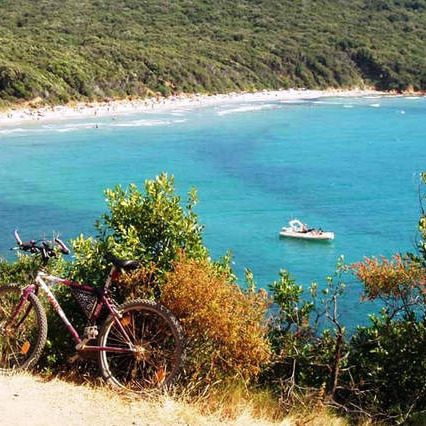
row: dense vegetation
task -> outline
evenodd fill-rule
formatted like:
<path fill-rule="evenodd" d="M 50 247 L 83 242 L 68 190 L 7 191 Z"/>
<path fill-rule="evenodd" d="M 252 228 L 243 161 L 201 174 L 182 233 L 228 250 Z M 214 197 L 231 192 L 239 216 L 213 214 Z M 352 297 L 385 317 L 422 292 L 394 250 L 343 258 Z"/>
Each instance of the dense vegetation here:
<path fill-rule="evenodd" d="M 426 57 L 425 53 L 426 27 L 426 0 L 175 0 L 39 0 L 0 0 L 0 100 L 3 104 L 36 98 L 53 103 L 81 99 L 101 99 L 133 95 L 144 96 L 159 92 L 164 95 L 182 92 L 225 92 L 230 90 L 299 87 L 315 88 L 360 86 L 366 84 L 387 90 L 426 90 Z"/>
<path fill-rule="evenodd" d="M 186 339 L 186 361 L 179 383 L 184 394 L 204 395 L 214 389 L 239 383 L 246 389 L 256 388 L 273 396 L 281 413 L 301 403 L 318 407 L 333 407 L 357 420 L 361 417 L 393 423 L 423 424 L 426 414 L 426 286 L 425 281 L 426 255 L 426 214 L 422 215 L 419 226 L 422 237 L 417 255 L 395 255 L 392 260 L 372 258 L 347 267 L 340 258 L 335 274 L 328 276 L 325 283 L 313 284 L 305 289 L 294 281 L 288 271 L 281 271 L 278 280 L 269 285 L 269 296 L 264 289 L 258 291 L 250 270 L 246 275 L 246 285 L 241 287 L 236 284 L 228 254 L 217 260 L 212 260 L 202 242 L 202 228 L 194 211 L 197 199 L 195 190 L 191 190 L 185 203 L 174 191 L 173 178 L 163 174 L 154 179 L 146 181 L 144 194 L 133 184 L 126 191 L 120 187 L 106 191 L 108 210 L 95 225 L 98 231 L 97 238 L 86 238 L 82 235 L 71 242 L 75 255 L 73 261 L 65 262 L 60 257 L 50 263 L 51 271 L 88 283 L 102 284 L 108 269 L 105 254 L 141 259 L 142 267 L 131 273 L 122 275 L 112 288 L 118 300 L 140 297 L 157 299 L 172 310 L 183 326 Z M 340 298 L 345 290 L 344 282 L 348 273 L 353 274 L 364 284 L 364 299 L 379 300 L 383 310 L 370 317 L 370 324 L 356 329 L 350 336 L 339 313 Z M 48 314 L 49 330 L 48 341 L 40 365 L 44 370 L 59 371 L 70 369 L 66 359 L 74 353 L 73 345 L 56 315 Z M 29 281 L 37 265 L 35 257 L 22 256 L 14 263 L 0 262 L 0 284 L 14 281 L 24 284 Z M 86 319 L 69 293 L 59 290 L 56 295 L 71 321 L 81 331 Z M 91 363 L 71 367 L 89 372 Z"/>

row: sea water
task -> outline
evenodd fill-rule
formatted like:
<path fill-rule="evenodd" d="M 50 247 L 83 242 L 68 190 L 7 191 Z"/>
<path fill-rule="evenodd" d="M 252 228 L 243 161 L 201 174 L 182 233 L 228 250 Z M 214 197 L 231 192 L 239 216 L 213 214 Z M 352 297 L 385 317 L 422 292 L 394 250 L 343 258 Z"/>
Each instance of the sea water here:
<path fill-rule="evenodd" d="M 93 222 L 106 210 L 104 190 L 120 184 L 125 187 L 134 181 L 142 190 L 144 181 L 164 171 L 175 176 L 176 188 L 184 200 L 189 189 L 194 186 L 198 189 L 200 202 L 196 209 L 200 223 L 205 225 L 204 241 L 214 259 L 232 250 L 235 271 L 242 284 L 245 268 L 250 268 L 259 286 L 265 287 L 277 278 L 280 269 L 288 269 L 304 288 L 314 280 L 324 287 L 325 277 L 333 274 L 338 257 L 343 254 L 347 263 L 359 261 L 365 256 L 391 255 L 396 252 L 415 251 L 419 237 L 417 226 L 420 210 L 419 195 L 422 191 L 419 174 L 426 169 L 425 130 L 426 97 L 384 97 L 338 98 L 334 97 L 300 101 L 265 101 L 235 103 L 203 108 L 178 108 L 164 113 L 152 112 L 101 118 L 38 123 L 0 127 L 0 255 L 11 260 L 9 249 L 14 244 L 13 229 L 18 227 L 24 239 L 52 236 L 52 231 L 60 231 L 64 239 L 74 238 L 79 234 L 94 235 Z M 360 304 L 361 284 L 347 276 L 347 292 L 340 307 L 343 322 L 349 326 L 367 321 L 366 313 L 374 311 L 375 306 Z M 312 226 L 335 232 L 334 242 L 323 243 L 279 238 L 279 230 L 292 218 L 297 218 Z"/>

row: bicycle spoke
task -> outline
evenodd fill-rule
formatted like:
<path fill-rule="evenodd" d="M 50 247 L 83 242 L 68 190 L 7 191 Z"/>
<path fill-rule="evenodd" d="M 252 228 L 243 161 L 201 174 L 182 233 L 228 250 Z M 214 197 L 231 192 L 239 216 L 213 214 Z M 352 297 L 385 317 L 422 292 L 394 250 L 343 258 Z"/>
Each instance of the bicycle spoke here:
<path fill-rule="evenodd" d="M 11 351 L 11 352 L 8 357 L 7 359 L 9 360 L 14 359 L 15 359 L 16 364 L 19 364 L 19 361 L 12 346 L 11 345 L 9 341 L 8 344 L 8 345 Z M 11 365 L 10 363 L 9 361 L 9 365 Z"/>

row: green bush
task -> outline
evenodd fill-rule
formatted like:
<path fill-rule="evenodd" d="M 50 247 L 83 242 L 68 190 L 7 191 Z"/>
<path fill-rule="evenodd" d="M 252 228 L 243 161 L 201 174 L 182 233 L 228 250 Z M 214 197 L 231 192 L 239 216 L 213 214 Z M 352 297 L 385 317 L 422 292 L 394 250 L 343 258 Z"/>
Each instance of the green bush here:
<path fill-rule="evenodd" d="M 346 365 L 347 342 L 344 328 L 341 324 L 338 313 L 338 299 L 343 294 L 345 285 L 342 281 L 343 265 L 341 260 L 334 276 L 327 277 L 327 285 L 320 291 L 316 283 L 311 284 L 308 297 L 304 295 L 305 291 L 296 282 L 287 271 L 281 271 L 279 280 L 270 285 L 270 288 L 275 306 L 272 316 L 269 337 L 273 351 L 275 356 L 272 363 L 264 372 L 263 380 L 272 385 L 279 393 L 285 406 L 291 408 L 295 398 L 304 393 L 308 389 L 323 393 L 326 398 L 331 400 L 335 397 L 336 391 L 341 379 L 341 371 Z"/>
<path fill-rule="evenodd" d="M 197 202 L 196 190 L 189 191 L 186 207 L 182 206 L 180 197 L 174 193 L 174 179 L 166 174 L 161 174 L 154 179 L 145 181 L 145 194 L 141 193 L 135 184 L 131 184 L 126 192 L 119 185 L 112 190 L 106 190 L 106 201 L 109 212 L 103 215 L 95 224 L 98 234 L 96 239 L 80 236 L 71 242 L 75 255 L 75 261 L 70 263 L 70 275 L 77 280 L 92 283 L 103 283 L 110 265 L 106 259 L 107 255 L 111 254 L 120 258 L 139 260 L 144 266 L 155 265 L 155 281 L 162 282 L 166 272 L 171 270 L 173 261 L 177 260 L 179 250 L 184 250 L 188 258 L 203 259 L 209 254 L 202 241 L 202 227 L 198 223 L 198 219 L 193 209 Z"/>
<path fill-rule="evenodd" d="M 351 267 L 359 279 L 364 282 L 363 300 L 380 299 L 383 308 L 380 314 L 371 316 L 371 325 L 357 328 L 352 336 L 348 336 L 338 314 L 338 299 L 343 293 L 342 272 L 349 270 L 341 265 L 334 277 L 329 277 L 327 286 L 320 292 L 316 284 L 311 284 L 309 296 L 304 296 L 304 291 L 285 270 L 280 275 L 280 280 L 270 286 L 277 309 L 272 318 L 269 337 L 274 354 L 273 362 L 264 372 L 262 378 L 278 392 L 284 404 L 290 408 L 296 399 L 307 393 L 316 393 L 323 403 L 340 409 L 355 416 L 365 415 L 376 420 L 402 423 L 423 417 L 426 411 L 426 360 L 424 353 L 426 346 L 426 329 L 424 273 L 413 261 L 396 256 L 394 261 L 368 259 Z"/>
<path fill-rule="evenodd" d="M 10 263 L 3 259 L 0 259 L 0 282 L 2 285 L 12 283 L 16 283 L 22 285 L 31 283 L 34 279 L 36 275 L 39 266 L 39 262 L 33 257 L 28 256 L 24 255 L 18 255 L 18 259 L 16 262 Z"/>
<path fill-rule="evenodd" d="M 426 412 L 426 359 L 425 355 L 426 341 L 426 316 L 419 321 L 412 314 L 396 321 L 385 315 L 371 317 L 371 325 L 358 328 L 350 343 L 351 348 L 348 360 L 348 364 L 352 366 L 351 370 L 353 391 L 350 396 L 351 403 L 362 406 L 367 411 L 379 418 L 394 418 L 401 422 L 405 422 L 411 413 Z"/>

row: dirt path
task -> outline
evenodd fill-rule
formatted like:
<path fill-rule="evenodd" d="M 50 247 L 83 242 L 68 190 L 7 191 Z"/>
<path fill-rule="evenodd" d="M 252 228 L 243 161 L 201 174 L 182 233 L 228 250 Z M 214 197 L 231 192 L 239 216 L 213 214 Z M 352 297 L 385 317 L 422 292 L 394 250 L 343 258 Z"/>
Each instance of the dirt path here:
<path fill-rule="evenodd" d="M 93 388 L 89 386 L 73 384 L 56 379 L 47 382 L 40 377 L 28 375 L 19 375 L 11 377 L 0 376 L 0 426 L 77 426 L 88 425 L 92 426 L 166 425 L 211 425 L 226 424 L 246 426 L 250 425 L 271 424 L 265 421 L 256 420 L 251 417 L 249 413 L 243 414 L 234 421 L 224 422 L 214 416 L 203 416 L 195 407 L 175 401 L 168 397 L 162 397 L 154 401 L 149 401 L 145 399 L 129 399 L 116 395 L 108 388 Z M 290 421 L 281 424 L 291 425 Z"/>

